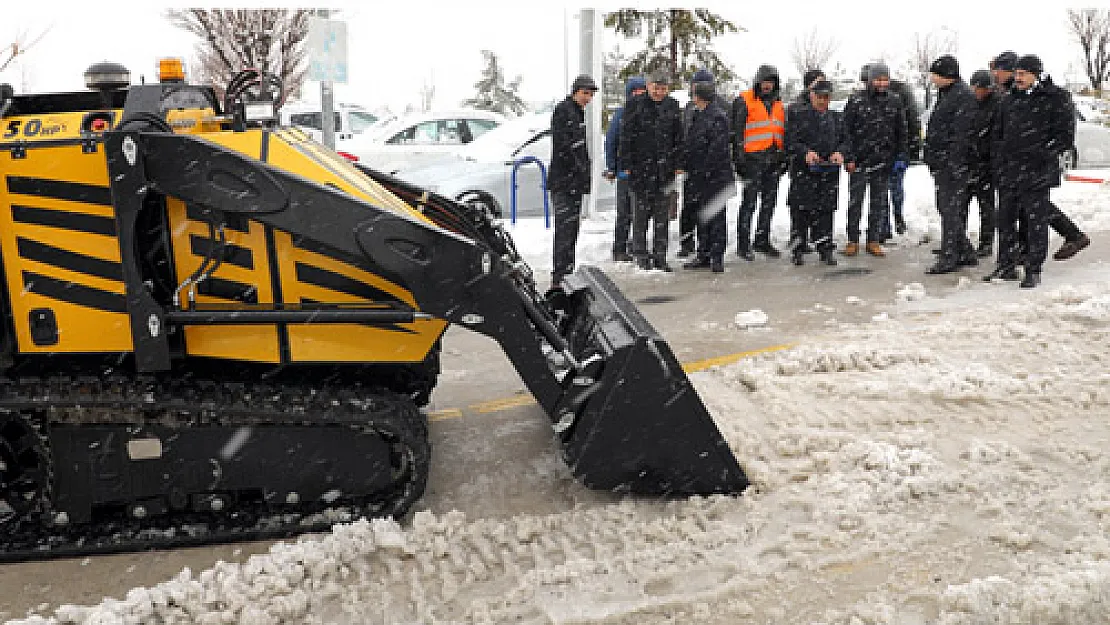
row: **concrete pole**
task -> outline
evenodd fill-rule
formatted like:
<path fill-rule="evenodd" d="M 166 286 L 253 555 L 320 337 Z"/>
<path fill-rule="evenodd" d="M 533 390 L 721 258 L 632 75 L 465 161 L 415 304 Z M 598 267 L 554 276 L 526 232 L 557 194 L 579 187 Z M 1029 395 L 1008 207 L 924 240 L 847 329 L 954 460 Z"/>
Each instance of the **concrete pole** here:
<path fill-rule="evenodd" d="M 321 124 L 323 144 L 333 151 L 335 148 L 334 105 L 334 94 L 333 83 L 330 79 L 320 82 L 321 96 Z M 327 19 L 330 15 L 330 11 L 326 9 L 320 9 L 316 11 L 320 18 Z"/>
<path fill-rule="evenodd" d="M 602 92 L 597 92 L 591 104 L 586 107 L 585 113 L 588 150 L 591 160 L 591 181 L 590 192 L 583 205 L 583 217 L 587 218 L 593 214 L 596 208 L 597 191 L 603 178 L 604 165 L 603 136 L 601 132 Z M 582 9 L 579 16 L 580 28 L 580 36 L 579 73 L 590 75 L 599 86 L 603 86 L 601 48 L 600 14 L 593 9 Z"/>

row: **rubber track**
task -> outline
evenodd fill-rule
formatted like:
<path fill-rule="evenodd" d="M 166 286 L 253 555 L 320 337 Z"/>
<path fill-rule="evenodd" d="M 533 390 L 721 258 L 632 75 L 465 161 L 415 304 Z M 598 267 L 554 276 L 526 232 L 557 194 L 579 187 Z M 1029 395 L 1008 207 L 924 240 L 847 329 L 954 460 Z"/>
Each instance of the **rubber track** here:
<path fill-rule="evenodd" d="M 305 533 L 328 531 L 333 524 L 365 517 L 400 517 L 422 496 L 427 478 L 430 453 L 425 419 L 408 396 L 376 388 L 310 386 L 183 379 L 163 380 L 147 377 L 102 377 L 0 378 L 0 410 L 19 413 L 42 429 L 44 417 L 52 423 L 81 424 L 148 424 L 152 422 L 182 427 L 205 425 L 234 427 L 256 425 L 343 425 L 362 432 L 373 429 L 399 441 L 410 459 L 409 478 L 378 498 L 327 508 L 320 506 L 271 510 L 260 505 L 226 511 L 219 516 L 190 512 L 138 521 L 122 518 L 71 527 L 53 526 L 48 502 L 43 502 L 40 511 L 0 526 L 0 563 L 283 538 Z"/>

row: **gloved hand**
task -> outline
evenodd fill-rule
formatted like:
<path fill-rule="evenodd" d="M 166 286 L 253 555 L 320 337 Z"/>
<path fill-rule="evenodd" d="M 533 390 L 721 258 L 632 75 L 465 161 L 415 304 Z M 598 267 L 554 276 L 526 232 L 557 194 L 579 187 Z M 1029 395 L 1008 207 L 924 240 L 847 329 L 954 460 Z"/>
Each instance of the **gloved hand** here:
<path fill-rule="evenodd" d="M 629 172 L 623 170 L 616 172 L 616 177 L 618 180 L 627 181 L 630 177 Z"/>
<path fill-rule="evenodd" d="M 908 167 L 907 160 L 903 157 L 899 156 L 901 157 L 897 157 L 893 164 L 892 168 L 894 173 L 900 173 L 905 172 Z"/>
<path fill-rule="evenodd" d="M 773 170 L 777 176 L 782 176 L 788 171 L 788 164 L 784 152 L 778 151 L 775 154 L 772 160 L 772 164 Z"/>

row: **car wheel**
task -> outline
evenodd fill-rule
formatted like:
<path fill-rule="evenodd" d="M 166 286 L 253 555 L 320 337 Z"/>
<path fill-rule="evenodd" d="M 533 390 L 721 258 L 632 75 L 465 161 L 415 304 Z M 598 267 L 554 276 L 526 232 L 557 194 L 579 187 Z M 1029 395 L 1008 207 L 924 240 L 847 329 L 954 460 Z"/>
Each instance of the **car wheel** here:
<path fill-rule="evenodd" d="M 458 198 L 458 201 L 481 211 L 496 219 L 502 218 L 501 210 L 496 201 L 488 194 L 476 191 L 472 191 L 461 194 Z"/>

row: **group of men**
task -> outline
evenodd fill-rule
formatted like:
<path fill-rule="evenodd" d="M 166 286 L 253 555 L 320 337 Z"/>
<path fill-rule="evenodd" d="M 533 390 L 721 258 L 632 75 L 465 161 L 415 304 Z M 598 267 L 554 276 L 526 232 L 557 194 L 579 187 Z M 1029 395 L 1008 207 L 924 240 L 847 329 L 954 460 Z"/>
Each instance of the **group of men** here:
<path fill-rule="evenodd" d="M 669 95 L 669 76 L 660 72 L 627 81 L 625 106 L 614 114 L 606 138 L 606 177 L 617 182 L 617 213 L 613 250 L 614 261 L 635 261 L 642 269 L 672 270 L 665 259 L 678 179 L 683 178 L 679 257 L 692 257 L 683 267 L 721 272 L 727 241 L 725 205 L 736 192 L 735 179 L 740 177 L 742 194 L 737 222 L 737 255 L 751 262 L 755 251 L 777 259 L 782 254 L 771 244 L 770 231 L 781 176 L 789 172 L 790 258 L 798 266 L 815 247 L 823 264 L 837 264 L 832 233 L 842 168 L 850 176 L 845 255 L 885 256 L 884 242 L 905 231 L 903 177 L 910 163 L 923 159 L 933 176 L 943 235 L 936 262 L 926 273 L 947 274 L 994 254 L 993 239 L 998 232 L 997 265 L 984 279 L 1018 280 L 1027 288 L 1039 285 L 1051 226 L 1066 240 L 1054 257 L 1063 261 L 1090 244 L 1089 238 L 1049 200 L 1049 190 L 1061 182 L 1059 157 L 1073 148 L 1075 113 L 1069 93 L 1053 84 L 1036 56 L 1004 52 L 964 83 L 956 58 L 946 54 L 933 61 L 929 75 L 939 94 L 924 136 L 912 88 L 892 78 L 885 63 L 868 63 L 861 72 L 862 87 L 851 94 L 842 113 L 829 109 L 833 86 L 817 68 L 803 75 L 804 92 L 787 105 L 781 99 L 779 74 L 772 65 L 759 66 L 751 86 L 728 106 L 717 94 L 712 74 L 701 69 L 694 75 L 685 111 Z M 553 285 L 573 270 L 581 197 L 589 191 L 590 174 L 583 109 L 598 88 L 589 76 L 579 76 L 552 116 L 553 155 L 548 178 L 555 214 Z M 981 218 L 978 247 L 966 236 L 970 199 L 978 201 Z M 865 195 L 870 195 L 866 233 L 860 231 Z"/>

